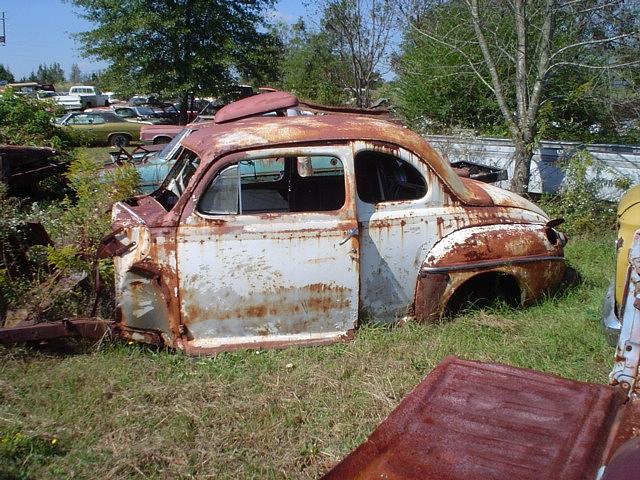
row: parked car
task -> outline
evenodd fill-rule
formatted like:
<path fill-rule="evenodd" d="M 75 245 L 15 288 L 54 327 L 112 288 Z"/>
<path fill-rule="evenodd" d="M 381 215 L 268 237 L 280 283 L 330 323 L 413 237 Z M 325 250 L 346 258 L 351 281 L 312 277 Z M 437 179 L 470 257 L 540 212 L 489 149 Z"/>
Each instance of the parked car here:
<path fill-rule="evenodd" d="M 56 121 L 59 125 L 69 127 L 84 132 L 90 142 L 94 144 L 117 146 L 119 147 L 128 145 L 132 141 L 138 141 L 140 136 L 140 130 L 144 123 L 128 121 L 124 119 L 112 112 L 106 111 L 94 111 L 89 113 L 79 112 L 68 113 Z"/>
<path fill-rule="evenodd" d="M 56 97 L 54 100 L 68 110 L 81 110 L 87 108 L 108 106 L 108 97 L 104 95 L 94 86 L 72 86 L 69 90 L 68 95 Z"/>
<path fill-rule="evenodd" d="M 152 194 L 116 204 L 113 209 L 114 234 L 105 240 L 102 255 L 115 254 L 117 323 L 121 336 L 182 349 L 194 355 L 238 348 L 328 343 L 353 336 L 360 314 L 377 322 L 407 317 L 434 322 L 463 299 L 501 296 L 512 303 L 525 306 L 561 284 L 566 270 L 563 249 L 565 238 L 538 207 L 515 194 L 456 175 L 448 164 L 422 137 L 397 125 L 368 116 L 332 115 L 250 118 L 250 102 L 226 106 L 224 118 L 181 139 L 176 162 L 159 189 Z"/>
<path fill-rule="evenodd" d="M 629 262 L 629 254 L 635 231 L 640 227 L 640 185 L 637 185 L 626 192 L 620 200 L 617 212 L 617 219 L 618 237 L 615 244 L 616 248 L 616 264 L 615 277 L 612 281 L 604 300 L 602 321 L 605 334 L 610 345 L 615 346 L 617 342 L 621 327 L 621 315 L 625 307 L 625 295 L 627 291 L 625 286 L 632 268 Z"/>
<path fill-rule="evenodd" d="M 618 312 L 622 325 L 617 343 L 609 385 L 590 384 L 535 371 L 497 364 L 470 361 L 447 357 L 414 389 L 365 441 L 325 475 L 322 480 L 389 479 L 432 479 L 465 480 L 471 479 L 518 480 L 556 479 L 569 480 L 626 480 L 640 477 L 640 347 L 640 230 L 636 213 L 635 226 L 628 230 L 622 225 L 620 238 L 624 238 L 624 256 L 620 256 L 621 245 L 618 249 L 618 272 L 623 271 L 622 298 Z M 637 204 L 639 189 L 621 201 L 621 217 Z"/>

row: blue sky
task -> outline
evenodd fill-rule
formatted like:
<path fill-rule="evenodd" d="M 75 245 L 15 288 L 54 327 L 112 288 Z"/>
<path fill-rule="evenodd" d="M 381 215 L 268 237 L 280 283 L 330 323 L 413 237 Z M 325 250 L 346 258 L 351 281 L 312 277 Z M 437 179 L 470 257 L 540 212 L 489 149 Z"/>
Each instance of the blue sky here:
<path fill-rule="evenodd" d="M 58 61 L 68 75 L 72 64 L 77 62 L 82 72 L 89 73 L 104 67 L 104 65 L 82 57 L 78 46 L 69 34 L 89 29 L 91 24 L 80 18 L 70 4 L 61 0 L 0 0 L 0 12 L 5 12 L 7 43 L 0 47 L 0 64 L 7 66 L 17 78 L 27 75 L 41 63 L 48 64 Z M 288 22 L 294 21 L 301 16 L 306 16 L 307 10 L 302 0 L 280 0 L 275 7 L 273 15 Z"/>

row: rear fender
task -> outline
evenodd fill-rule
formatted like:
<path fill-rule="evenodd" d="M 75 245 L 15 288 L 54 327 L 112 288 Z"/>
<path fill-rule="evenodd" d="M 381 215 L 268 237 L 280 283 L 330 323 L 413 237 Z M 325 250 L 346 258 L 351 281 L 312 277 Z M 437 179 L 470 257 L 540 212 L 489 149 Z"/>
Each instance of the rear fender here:
<path fill-rule="evenodd" d="M 427 255 L 421 267 L 416 287 L 414 311 L 417 321 L 436 321 L 440 319 L 450 298 L 459 287 L 480 273 L 492 272 L 513 277 L 518 284 L 521 294 L 520 303 L 526 305 L 541 297 L 544 293 L 557 287 L 562 281 L 566 266 L 563 254 L 564 237 L 560 235 L 549 235 L 549 227 L 541 224 L 527 224 L 505 225 L 502 224 L 468 228 L 456 231 L 440 240 Z"/>

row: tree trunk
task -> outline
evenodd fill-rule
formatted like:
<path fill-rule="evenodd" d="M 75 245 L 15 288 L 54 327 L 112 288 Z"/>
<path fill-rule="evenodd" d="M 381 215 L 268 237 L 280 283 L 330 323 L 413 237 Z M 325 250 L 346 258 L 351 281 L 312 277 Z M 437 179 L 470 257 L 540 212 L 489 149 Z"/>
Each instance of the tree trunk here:
<path fill-rule="evenodd" d="M 190 93 L 186 92 L 182 94 L 180 109 L 180 119 L 179 121 L 180 125 L 186 125 L 188 122 L 188 116 L 189 98 L 189 94 Z"/>
<path fill-rule="evenodd" d="M 529 184 L 530 176 L 531 163 L 533 155 L 533 142 L 529 136 L 526 136 L 530 138 L 514 138 L 515 151 L 514 152 L 514 167 L 513 176 L 511 182 L 511 190 L 516 193 L 522 195 L 527 193 Z"/>

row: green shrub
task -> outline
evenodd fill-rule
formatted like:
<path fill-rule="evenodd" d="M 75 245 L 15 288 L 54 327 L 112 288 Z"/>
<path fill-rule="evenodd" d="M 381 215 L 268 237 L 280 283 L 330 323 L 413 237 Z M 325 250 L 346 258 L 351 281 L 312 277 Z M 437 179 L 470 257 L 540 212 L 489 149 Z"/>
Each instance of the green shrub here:
<path fill-rule="evenodd" d="M 51 122 L 57 116 L 65 112 L 52 102 L 42 101 L 35 98 L 14 94 L 10 88 L 0 95 L 0 144 L 40 146 L 47 146 L 58 149 L 64 153 L 68 152 L 71 147 L 83 144 L 83 137 L 75 133 L 70 129 L 62 128 Z"/>
<path fill-rule="evenodd" d="M 627 178 L 618 176 L 612 180 L 605 179 L 602 175 L 605 167 L 599 163 L 585 150 L 581 150 L 565 161 L 562 166 L 565 176 L 565 180 L 558 195 L 544 195 L 540 203 L 542 208 L 553 218 L 561 217 L 565 219 L 566 223 L 562 228 L 571 234 L 590 233 L 600 233 L 604 231 L 610 231 L 615 228 L 617 204 L 601 197 L 602 188 L 611 187 L 623 191 L 629 188 L 631 182 Z"/>

